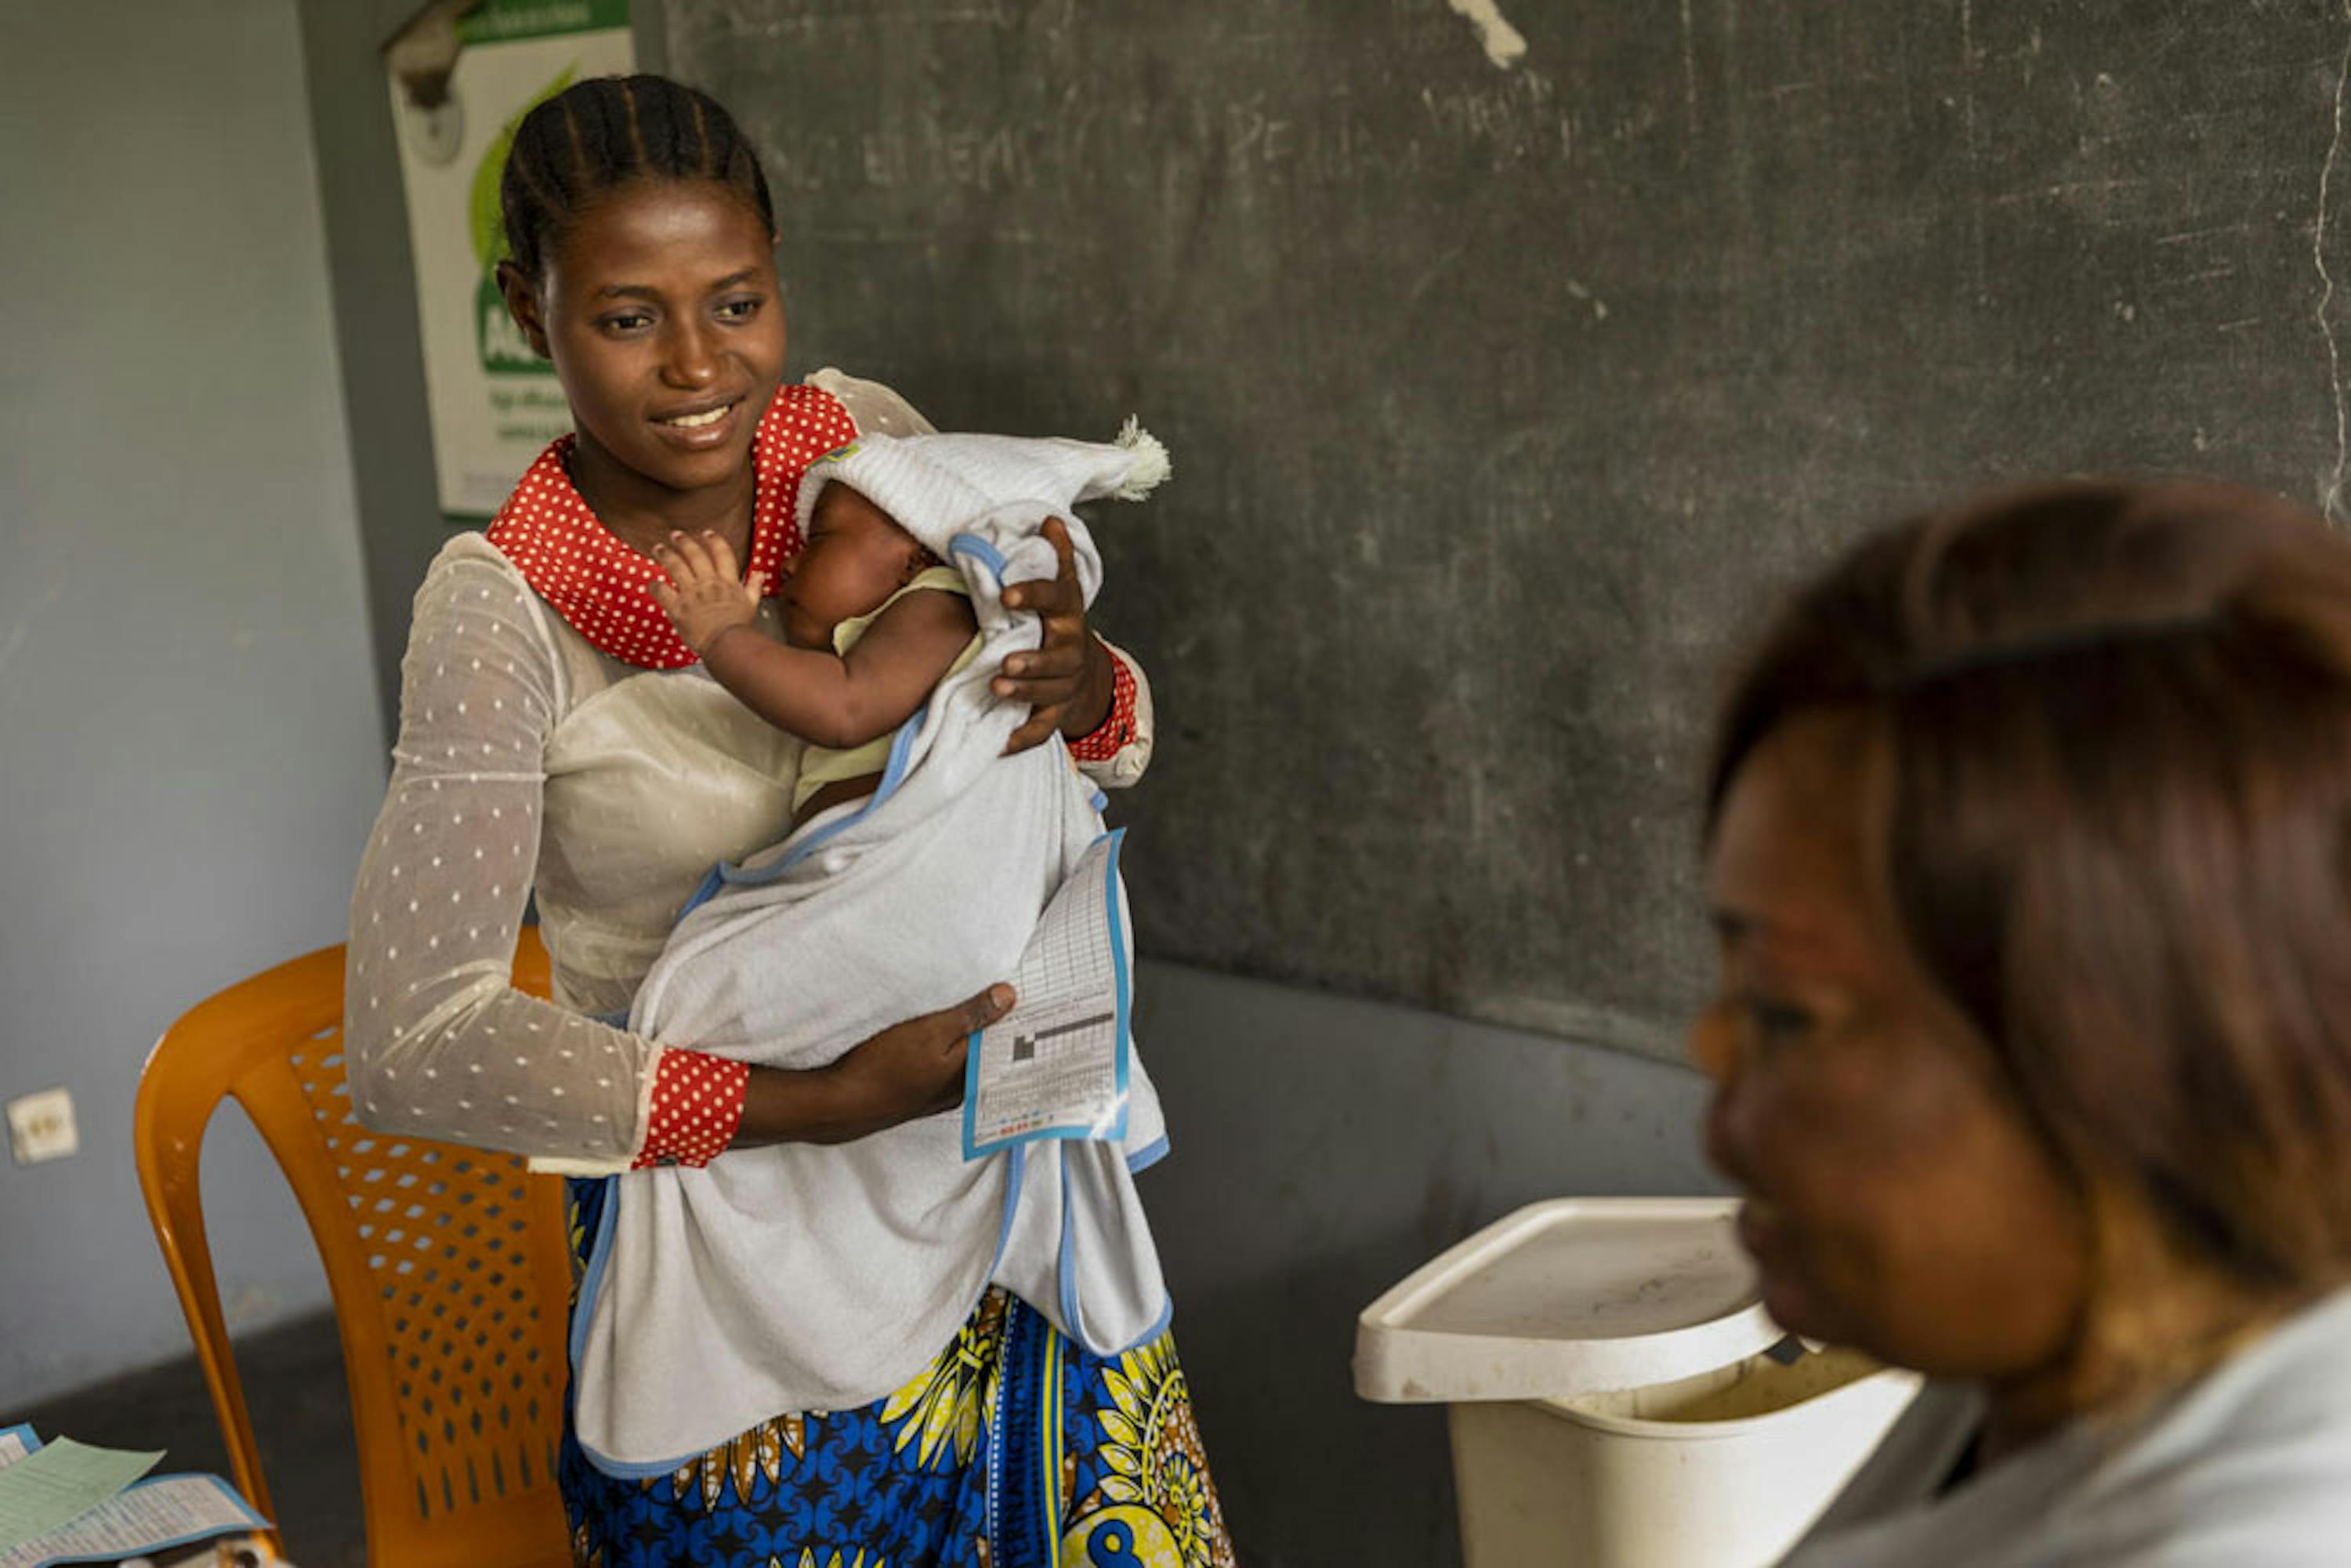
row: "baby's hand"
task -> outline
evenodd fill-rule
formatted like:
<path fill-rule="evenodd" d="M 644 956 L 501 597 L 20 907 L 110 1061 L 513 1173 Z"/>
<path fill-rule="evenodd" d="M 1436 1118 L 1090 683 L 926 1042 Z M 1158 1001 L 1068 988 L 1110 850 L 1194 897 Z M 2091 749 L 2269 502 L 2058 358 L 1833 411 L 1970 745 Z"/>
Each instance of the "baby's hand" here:
<path fill-rule="evenodd" d="M 697 654 L 705 653 L 711 643 L 729 628 L 756 624 L 760 591 L 759 580 L 742 581 L 730 546 L 715 532 L 705 531 L 697 537 L 674 531 L 666 543 L 655 547 L 652 557 L 668 576 L 648 585 L 647 591 L 672 621 L 683 641 Z"/>

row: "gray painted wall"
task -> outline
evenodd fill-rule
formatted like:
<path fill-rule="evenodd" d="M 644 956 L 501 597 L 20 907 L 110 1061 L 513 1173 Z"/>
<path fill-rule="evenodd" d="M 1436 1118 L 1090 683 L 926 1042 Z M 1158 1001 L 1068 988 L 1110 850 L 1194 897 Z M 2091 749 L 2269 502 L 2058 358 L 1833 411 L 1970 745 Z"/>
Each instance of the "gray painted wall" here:
<path fill-rule="evenodd" d="M 947 0 L 863 6 L 797 0 L 667 0 L 669 61 L 735 110 L 772 172 L 797 351 L 894 382 L 946 427 L 1089 434 L 1136 410 L 1176 454 L 1176 481 L 1146 506 L 1102 515 L 1108 625 L 1156 662 L 1170 746 L 1132 816 L 1138 936 L 1154 953 L 1221 970 L 1390 999 L 1668 1056 L 1710 970 L 1690 846 L 1706 718 L 1724 663 L 1772 590 L 1871 523 L 1999 479 L 2067 471 L 2199 472 L 2330 500 L 2346 481 L 2341 347 L 2351 270 L 2343 172 L 2345 11 L 2327 0 L 2199 6 L 2162 0 L 1467 5 L 1466 0 L 1186 0 L 1181 5 Z M 1519 57 L 1472 22 L 1501 12 L 1524 34 Z"/>
<path fill-rule="evenodd" d="M 420 6 L 412 0 L 296 0 L 335 310 L 334 329 L 360 522 L 366 592 L 376 633 L 372 654 L 376 697 L 386 743 L 396 729 L 398 663 L 405 643 L 411 601 L 431 559 L 451 530 L 439 515 L 413 281 L 397 152 L 380 47 Z"/>
<path fill-rule="evenodd" d="M 98 26 L 16 6 L 0 30 L 1 294 L 11 321 L 0 385 L 0 1098 L 62 1083 L 77 1095 L 84 1153 L 0 1175 L 0 1415 L 51 1393 L 188 1349 L 185 1333 L 139 1200 L 129 1145 L 135 1080 L 149 1046 L 172 1017 L 222 985 L 298 952 L 340 940 L 351 876 L 384 777 L 318 202 L 293 0 L 129 0 Z M 259 1323 L 325 1299 L 300 1218 L 256 1138 L 233 1109 L 219 1122 L 205 1176 L 226 1297 L 239 1323 Z"/>

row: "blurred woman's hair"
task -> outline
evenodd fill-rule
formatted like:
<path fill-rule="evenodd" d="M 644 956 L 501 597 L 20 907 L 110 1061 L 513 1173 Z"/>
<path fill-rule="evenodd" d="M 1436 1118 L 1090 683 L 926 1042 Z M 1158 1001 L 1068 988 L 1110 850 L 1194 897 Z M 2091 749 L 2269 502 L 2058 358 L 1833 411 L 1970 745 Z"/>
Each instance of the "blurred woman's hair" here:
<path fill-rule="evenodd" d="M 2081 1182 L 2094 1217 L 2103 1283 L 2116 1286 L 2151 1240 L 2249 1301 L 2283 1306 L 2351 1278 L 2351 547 L 2303 508 L 2258 494 L 2203 485 L 2077 484 L 2007 495 L 1903 524 L 1868 538 L 1797 597 L 1744 671 L 1723 714 L 1708 782 L 1708 832 L 1740 768 L 1764 737 L 1796 714 L 1836 709 L 1865 715 L 1888 763 L 1872 834 L 1893 919 L 1924 970 L 1973 1023 L 2024 1111 Z"/>

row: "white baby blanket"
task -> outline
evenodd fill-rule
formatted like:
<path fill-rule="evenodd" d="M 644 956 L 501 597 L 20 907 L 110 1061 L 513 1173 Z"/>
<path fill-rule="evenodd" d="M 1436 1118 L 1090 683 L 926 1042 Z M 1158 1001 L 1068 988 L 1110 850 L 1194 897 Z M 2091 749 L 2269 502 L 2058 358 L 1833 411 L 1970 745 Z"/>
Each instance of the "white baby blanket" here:
<path fill-rule="evenodd" d="M 705 1168 L 662 1167 L 617 1177 L 573 1332 L 577 1435 L 592 1460 L 614 1474 L 655 1475 L 779 1413 L 856 1408 L 896 1391 L 941 1351 L 991 1281 L 1013 1291 L 1088 1350 L 1109 1354 L 1152 1337 L 1166 1323 L 1168 1299 L 1130 1172 L 1165 1145 L 1159 1102 L 1138 1058 L 1133 1065 L 1125 1142 L 1036 1142 L 967 1164 L 956 1113 L 935 1115 L 841 1147 L 792 1145 L 729 1151 Z M 793 1069 L 821 1065 L 893 1022 L 959 1001 L 1011 974 L 1042 909 L 1067 872 L 1102 831 L 1095 789 L 1074 771 L 1059 739 L 1010 758 L 998 754 L 1025 713 L 987 689 L 1005 654 L 1039 644 L 1038 618 L 1002 608 L 1002 587 L 1055 574 L 1055 554 L 1037 530 L 1049 515 L 1066 518 L 1088 601 L 1100 583 L 1100 559 L 1070 499 L 1144 490 L 1166 470 L 1164 452 L 1131 427 L 1121 446 L 968 436 L 872 437 L 810 469 L 800 514 L 830 479 L 853 484 L 967 576 L 986 643 L 901 732 L 877 796 L 818 816 L 785 842 L 731 870 L 721 890 L 685 916 L 636 997 L 630 1027 L 653 1038 L 740 1060 Z"/>

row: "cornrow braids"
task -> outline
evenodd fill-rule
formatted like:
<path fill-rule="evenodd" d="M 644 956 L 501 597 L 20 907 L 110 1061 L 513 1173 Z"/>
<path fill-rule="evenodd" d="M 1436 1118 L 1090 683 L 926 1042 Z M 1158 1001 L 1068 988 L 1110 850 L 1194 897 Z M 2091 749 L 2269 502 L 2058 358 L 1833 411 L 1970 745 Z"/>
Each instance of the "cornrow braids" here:
<path fill-rule="evenodd" d="M 662 77 L 643 74 L 584 79 L 534 107 L 518 126 L 500 179 L 501 211 L 510 257 L 524 276 L 537 280 L 565 226 L 588 203 L 624 184 L 640 180 L 711 180 L 728 186 L 752 204 L 771 232 L 775 225 L 770 193 L 756 152 L 729 113 L 705 93 Z"/>

